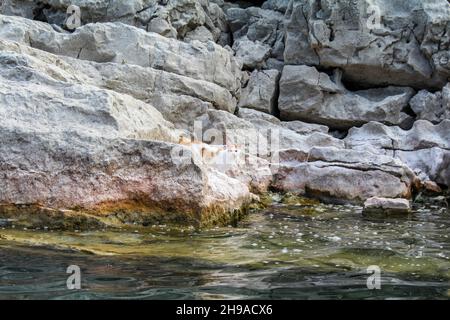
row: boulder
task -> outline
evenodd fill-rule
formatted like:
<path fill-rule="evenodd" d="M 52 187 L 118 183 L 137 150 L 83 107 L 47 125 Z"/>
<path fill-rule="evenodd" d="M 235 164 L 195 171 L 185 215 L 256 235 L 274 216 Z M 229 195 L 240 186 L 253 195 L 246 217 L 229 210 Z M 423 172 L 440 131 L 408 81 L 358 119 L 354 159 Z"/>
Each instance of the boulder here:
<path fill-rule="evenodd" d="M 226 11 L 226 15 L 230 26 L 231 31 L 235 40 L 247 39 L 254 42 L 262 43 L 270 48 L 270 57 L 275 58 L 279 60 L 283 60 L 284 42 L 284 15 L 281 13 L 270 9 L 268 10 L 256 7 L 250 7 L 248 8 L 231 8 Z"/>
<path fill-rule="evenodd" d="M 378 152 L 381 149 L 385 149 L 387 153 L 392 154 L 397 151 L 413 151 L 433 148 L 436 147 L 447 150 L 450 149 L 450 141 L 448 138 L 450 135 L 450 120 L 445 120 L 436 125 L 424 120 L 417 120 L 410 130 L 404 130 L 398 127 L 392 126 L 388 126 L 375 122 L 368 123 L 360 128 L 354 128 L 350 129 L 349 133 L 345 140 L 346 146 L 350 148 L 357 149 L 371 147 Z"/>
<path fill-rule="evenodd" d="M 345 130 L 372 121 L 377 121 L 392 125 L 405 125 L 412 121 L 410 116 L 403 112 L 414 93 L 413 89 L 405 87 L 392 87 L 362 90 L 353 92 L 345 89 L 341 84 L 338 77 L 332 78 L 325 73 L 318 72 L 314 67 L 302 66 L 285 66 L 280 81 L 280 92 L 278 104 L 282 120 L 299 120 L 326 125 L 331 128 Z"/>
<path fill-rule="evenodd" d="M 304 122 L 296 120 L 297 121 L 292 121 L 282 122 L 281 124 L 282 126 L 299 134 L 309 134 L 315 132 L 319 132 L 327 134 L 329 132 L 329 128 L 327 126 L 309 123 Z"/>
<path fill-rule="evenodd" d="M 243 37 L 243 38 L 236 40 L 233 45 L 233 49 L 235 53 L 236 59 L 241 62 L 244 68 L 251 70 L 260 69 L 266 66 L 265 62 L 269 56 L 271 48 L 267 45 L 258 41 L 250 41 L 247 37 Z"/>
<path fill-rule="evenodd" d="M 176 29 L 172 27 L 170 23 L 166 20 L 163 18 L 156 17 L 158 18 L 154 18 L 149 21 L 147 27 L 147 31 L 156 33 L 169 38 L 174 38 L 176 39 L 178 35 Z"/>
<path fill-rule="evenodd" d="M 427 120 L 435 124 L 439 123 L 446 119 L 450 120 L 450 83 L 444 87 L 442 91 L 432 93 L 426 90 L 422 90 L 417 93 L 410 101 L 411 108 L 417 116 L 417 119 Z"/>
<path fill-rule="evenodd" d="M 315 197 L 327 202 L 344 203 L 355 203 L 360 204 L 371 197 L 390 197 L 411 198 L 413 189 L 417 187 L 417 178 L 413 172 L 399 160 L 386 156 L 380 156 L 374 153 L 333 147 L 316 147 L 307 152 L 293 149 L 281 151 L 279 167 L 276 171 L 272 187 L 280 191 Z"/>
<path fill-rule="evenodd" d="M 276 117 L 272 115 L 253 109 L 244 108 L 240 107 L 238 110 L 237 115 L 240 118 L 246 120 L 250 122 L 254 122 L 256 123 L 260 121 L 266 121 L 276 125 L 281 125 L 281 121 Z"/>
<path fill-rule="evenodd" d="M 395 157 L 401 160 L 414 170 L 425 175 L 422 179 L 425 181 L 429 179 L 438 183 L 448 186 L 450 185 L 450 120 L 445 120 L 436 125 L 424 120 L 417 120 L 410 130 L 403 130 L 398 127 L 391 127 L 375 122 L 368 123 L 360 128 L 351 128 L 345 140 L 346 147 L 358 150 L 365 150 L 369 148 L 375 153 L 379 153 Z"/>
<path fill-rule="evenodd" d="M 248 153 L 246 149 L 233 145 L 227 144 L 225 145 L 219 144 L 215 141 L 216 144 L 206 144 L 201 141 L 194 139 L 187 139 L 183 136 L 179 142 L 185 147 L 192 152 L 194 158 L 200 162 L 205 164 L 209 167 L 229 177 L 241 182 L 253 192 L 258 193 L 266 193 L 272 180 L 272 172 L 270 167 L 270 163 L 266 160 Z M 180 155 L 180 160 L 185 161 L 189 161 L 191 156 L 188 152 L 186 155 L 184 148 L 178 148 L 174 153 Z M 210 138 L 207 131 L 204 137 L 200 137 L 204 140 Z"/>
<path fill-rule="evenodd" d="M 184 38 L 185 41 L 190 41 L 195 40 L 207 42 L 208 41 L 214 41 L 214 36 L 207 28 L 203 26 L 200 26 L 193 30 L 188 32 Z"/>
<path fill-rule="evenodd" d="M 367 87 L 394 85 L 413 87 L 418 89 L 429 88 L 440 88 L 447 83 L 450 72 L 450 8 L 447 0 L 413 0 L 407 1 L 375 0 L 347 1 L 321 0 L 291 1 L 286 12 L 286 36 L 284 58 L 286 64 L 320 66 L 324 68 L 342 68 L 345 82 Z"/>
<path fill-rule="evenodd" d="M 278 86 L 278 82 L 280 74 L 277 70 L 262 70 L 260 71 L 254 70 L 251 75 L 248 84 L 241 92 L 240 100 L 238 106 L 241 108 L 249 108 L 265 112 L 269 114 L 277 114 Z"/>
<path fill-rule="evenodd" d="M 278 11 L 282 13 L 285 13 L 288 7 L 290 0 L 267 0 L 261 5 L 262 9 L 272 10 L 274 11 Z"/>
<path fill-rule="evenodd" d="M 444 186 L 450 186 L 450 150 L 437 147 L 421 149 L 411 151 L 405 151 L 399 150 L 395 152 L 395 156 L 400 159 L 415 171 L 421 179 L 425 187 L 431 182 L 435 182 Z"/>
<path fill-rule="evenodd" d="M 387 198 L 374 197 L 367 199 L 364 203 L 363 213 L 366 214 L 372 214 L 372 213 L 392 215 L 393 214 L 407 214 L 411 213 L 411 206 L 409 201 L 405 199 L 393 199 Z"/>
<path fill-rule="evenodd" d="M 281 73 L 283 69 L 284 65 L 284 62 L 280 60 L 273 58 L 268 58 L 266 62 L 266 69 L 271 70 L 269 69 L 274 69 L 279 71 Z"/>

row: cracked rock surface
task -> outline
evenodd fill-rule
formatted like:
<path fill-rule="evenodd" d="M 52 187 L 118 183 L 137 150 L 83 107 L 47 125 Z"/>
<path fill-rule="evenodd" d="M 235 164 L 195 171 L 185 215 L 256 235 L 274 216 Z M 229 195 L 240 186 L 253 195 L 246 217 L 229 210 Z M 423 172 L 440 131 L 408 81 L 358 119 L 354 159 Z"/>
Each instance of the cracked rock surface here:
<path fill-rule="evenodd" d="M 373 198 L 389 205 L 391 198 L 411 199 L 425 189 L 438 193 L 450 186 L 450 7 L 447 0 L 390 1 L 386 0 L 267 0 L 260 7 L 237 1 L 211 0 L 1 0 L 0 5 L 0 196 L 0 217 L 25 207 L 38 213 L 77 215 L 81 213 L 110 217 L 118 214 L 199 225 L 227 224 L 243 215 L 251 203 L 269 190 L 309 196 L 332 202 L 361 204 Z M 65 24 L 67 7 L 72 4 L 81 9 L 81 26 L 70 32 Z"/>

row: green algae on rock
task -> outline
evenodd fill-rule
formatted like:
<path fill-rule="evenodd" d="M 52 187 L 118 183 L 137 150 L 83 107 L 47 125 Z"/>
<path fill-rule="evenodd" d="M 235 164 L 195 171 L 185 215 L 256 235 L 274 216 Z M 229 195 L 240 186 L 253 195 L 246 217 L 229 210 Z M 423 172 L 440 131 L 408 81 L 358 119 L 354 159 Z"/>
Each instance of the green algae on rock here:
<path fill-rule="evenodd" d="M 95 209 L 86 209 L 78 208 L 70 210 L 64 209 L 56 209 L 35 205 L 0 205 L 0 220 L 3 220 L 3 227 L 15 227 L 33 229 L 64 230 L 100 230 L 106 228 L 120 228 L 130 225 L 139 225 L 144 226 L 169 223 L 170 224 L 184 226 L 193 226 L 196 228 L 203 228 L 213 226 L 234 225 L 247 214 L 249 205 L 243 204 L 241 208 L 237 209 L 225 209 L 220 206 L 213 206 L 202 211 L 186 210 L 182 212 L 165 210 L 157 207 L 152 207 L 137 203 L 128 201 L 113 204 L 111 203 L 99 207 Z"/>
<path fill-rule="evenodd" d="M 234 267 L 236 272 L 244 268 L 250 272 L 262 273 L 277 270 L 287 272 L 291 269 L 316 271 L 324 275 L 338 274 L 342 276 L 349 272 L 357 273 L 371 265 L 379 265 L 385 274 L 403 279 L 420 278 L 435 281 L 434 285 L 444 286 L 450 279 L 449 241 L 446 231 L 450 224 L 448 211 L 444 214 L 422 207 L 415 214 L 415 219 L 370 220 L 361 215 L 361 208 L 353 206 L 327 205 L 319 205 L 322 214 L 311 215 L 302 211 L 301 207 L 277 204 L 264 210 L 253 213 L 245 218 L 234 227 L 216 227 L 199 230 L 193 227 L 170 225 L 153 225 L 147 226 L 127 224 L 119 228 L 72 232 L 65 231 L 25 230 L 17 228 L 0 230 L 0 247 L 22 246 L 36 248 L 52 248 L 63 251 L 93 254 L 100 257 L 106 256 L 142 259 L 146 257 L 156 257 L 168 259 L 185 259 L 185 261 L 201 261 L 217 268 Z"/>

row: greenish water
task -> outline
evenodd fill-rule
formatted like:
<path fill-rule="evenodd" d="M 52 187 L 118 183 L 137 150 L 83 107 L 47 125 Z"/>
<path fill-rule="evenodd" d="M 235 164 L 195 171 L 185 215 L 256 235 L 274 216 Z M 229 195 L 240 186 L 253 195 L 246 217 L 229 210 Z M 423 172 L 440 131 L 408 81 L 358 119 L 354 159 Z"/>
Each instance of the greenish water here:
<path fill-rule="evenodd" d="M 415 298 L 450 299 L 450 211 L 437 207 L 419 208 L 409 217 L 383 219 L 363 217 L 359 207 L 325 205 L 301 206 L 277 204 L 265 210 L 251 214 L 235 228 L 229 227 L 197 231 L 191 228 L 178 228 L 171 226 L 130 227 L 119 230 L 107 230 L 84 232 L 58 232 L 6 229 L 0 229 L 0 299 L 96 299 L 111 298 L 130 299 L 325 299 L 411 299 Z M 66 288 L 66 268 L 70 265 L 79 265 L 82 273 L 82 289 L 73 291 Z M 367 290 L 366 267 L 377 264 L 381 269 L 381 290 Z"/>

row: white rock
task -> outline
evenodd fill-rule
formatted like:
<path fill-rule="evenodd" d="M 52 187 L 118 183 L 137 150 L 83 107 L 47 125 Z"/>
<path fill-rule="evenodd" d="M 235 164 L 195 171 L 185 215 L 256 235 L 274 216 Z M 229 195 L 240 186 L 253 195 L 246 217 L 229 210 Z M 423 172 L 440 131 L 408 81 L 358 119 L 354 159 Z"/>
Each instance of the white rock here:
<path fill-rule="evenodd" d="M 254 155 L 258 154 L 263 158 L 272 157 L 277 151 L 285 149 L 297 149 L 307 153 L 312 148 L 316 146 L 331 146 L 341 148 L 345 147 L 343 141 L 337 139 L 327 134 L 316 132 L 309 134 L 301 135 L 278 124 L 270 119 L 266 119 L 262 117 L 247 117 L 248 121 L 237 117 L 229 113 L 216 110 L 209 110 L 207 115 L 203 117 L 203 128 L 208 131 L 214 132 L 214 136 L 218 137 L 220 141 L 219 144 L 227 144 L 236 145 L 247 148 Z M 226 141 L 221 140 L 224 136 Z"/>
<path fill-rule="evenodd" d="M 325 134 L 329 132 L 329 128 L 327 126 L 309 123 L 304 122 L 296 120 L 297 121 L 292 121 L 282 122 L 281 125 L 286 128 L 296 132 L 296 133 L 301 134 L 309 134 L 313 132 L 318 132 L 325 133 Z"/>
<path fill-rule="evenodd" d="M 302 66 L 285 66 L 280 81 L 280 93 L 278 106 L 282 120 L 301 120 L 316 123 L 323 124 L 335 129 L 346 129 L 372 121 L 377 121 L 394 125 L 401 125 L 411 120 L 410 116 L 401 111 L 407 106 L 410 99 L 414 94 L 414 90 L 410 88 L 392 87 L 351 92 L 342 87 L 339 82 L 333 82 L 327 74 L 318 72 L 314 67 Z"/>
<path fill-rule="evenodd" d="M 386 156 L 379 156 L 374 153 L 329 147 L 313 148 L 308 152 L 292 149 L 282 151 L 280 155 L 280 164 L 274 178 L 273 187 L 278 190 L 315 197 L 327 201 L 342 203 L 361 203 L 371 197 L 393 197 L 410 198 L 413 190 L 417 183 L 417 178 L 413 172 L 400 161 Z"/>
<path fill-rule="evenodd" d="M 45 0 L 38 1 L 32 0 L 4 0 L 0 10 L 1 14 L 20 16 L 30 19 L 36 19 L 60 26 L 64 24 L 66 17 L 66 11 L 69 5 L 75 5 L 80 7 L 82 24 L 101 22 L 121 22 L 163 35 L 167 37 L 184 39 L 186 35 L 198 28 L 205 28 L 214 36 L 211 40 L 215 41 L 219 40 L 221 33 L 227 31 L 226 18 L 224 13 L 218 5 L 207 0 L 173 0 L 169 1 L 149 0 Z M 209 37 L 200 40 L 208 41 Z"/>
<path fill-rule="evenodd" d="M 436 125 L 424 120 L 418 120 L 410 130 L 403 130 L 398 127 L 390 127 L 374 122 L 369 123 L 359 128 L 351 128 L 345 140 L 346 146 L 353 149 L 362 150 L 369 148 L 375 153 L 385 154 L 400 159 L 412 169 L 416 169 L 426 174 L 425 179 L 430 179 L 434 181 L 448 186 L 450 183 L 450 120 L 445 120 Z"/>
<path fill-rule="evenodd" d="M 265 112 L 269 114 L 275 114 L 277 111 L 276 107 L 278 95 L 278 81 L 281 74 L 276 70 L 264 70 L 260 71 L 254 70 L 251 75 L 247 86 L 242 91 L 240 100 L 238 106 L 242 108 L 249 108 Z"/>
<path fill-rule="evenodd" d="M 241 118 L 250 122 L 254 122 L 256 123 L 260 121 L 266 121 L 272 123 L 276 125 L 281 125 L 281 121 L 279 119 L 272 115 L 259 111 L 252 109 L 245 108 L 239 107 L 237 115 L 240 119 Z"/>
<path fill-rule="evenodd" d="M 252 41 L 245 37 L 244 37 L 234 42 L 233 47 L 237 59 L 243 64 L 244 68 L 250 69 L 254 69 L 261 68 L 265 66 L 265 62 L 269 56 L 271 48 L 267 45 L 258 41 Z"/>
<path fill-rule="evenodd" d="M 211 82 L 221 86 L 233 93 L 239 92 L 240 84 L 240 66 L 227 50 L 211 42 L 206 44 L 196 41 L 186 43 L 173 39 L 169 39 L 162 36 L 120 23 L 88 24 L 77 29 L 74 33 L 68 34 L 57 33 L 50 26 L 46 24 L 17 17 L 0 16 L 0 39 L 16 41 L 32 47 L 60 55 L 86 60 L 104 63 L 111 62 L 122 64 L 129 64 L 158 69 L 200 80 Z"/>
<path fill-rule="evenodd" d="M 252 41 L 264 44 L 270 48 L 270 57 L 275 58 L 279 60 L 283 60 L 284 42 L 284 17 L 282 13 L 272 10 L 265 10 L 254 6 L 243 9 L 244 8 L 231 8 L 226 11 L 227 18 L 234 40 L 237 41 L 248 39 Z"/>
<path fill-rule="evenodd" d="M 225 110 L 229 112 L 234 112 L 236 107 L 236 101 L 228 90 L 213 83 L 194 79 L 159 70 L 137 66 L 112 63 L 98 63 L 62 56 L 58 56 L 8 41 L 0 40 L 0 50 L 22 58 L 35 68 L 39 69 L 54 79 L 76 84 L 87 84 L 130 95 L 135 98 L 154 105 L 164 116 L 168 120 L 174 123 L 178 129 L 192 130 L 195 119 L 205 113 L 210 108 L 215 108 Z"/>
<path fill-rule="evenodd" d="M 195 40 L 208 42 L 206 41 L 214 41 L 214 36 L 207 28 L 203 26 L 200 26 L 195 29 L 187 33 L 185 37 L 184 38 L 185 41 L 190 41 Z"/>
<path fill-rule="evenodd" d="M 166 20 L 162 18 L 156 17 L 158 18 L 154 18 L 148 23 L 147 30 L 147 31 L 157 33 L 163 36 L 170 38 L 174 38 L 176 39 L 178 34 L 177 33 L 176 29 L 172 27 L 170 23 Z"/>
<path fill-rule="evenodd" d="M 416 114 L 418 119 L 427 120 L 435 124 L 440 122 L 446 119 L 450 120 L 450 84 L 447 84 L 442 90 L 435 93 L 431 93 L 425 90 L 422 90 L 410 100 L 410 104 L 411 108 Z"/>
<path fill-rule="evenodd" d="M 5 205 L 16 206 L 24 204 L 50 209 L 75 209 L 94 214 L 114 214 L 118 211 L 127 213 L 136 212 L 149 216 L 156 215 L 161 219 L 173 220 L 200 225 L 229 222 L 234 216 L 234 212 L 243 208 L 253 199 L 246 184 L 223 173 L 203 159 L 194 157 L 190 148 L 177 145 L 180 133 L 152 106 L 130 96 L 103 89 L 87 84 L 76 84 L 64 81 L 64 77 L 77 77 L 53 65 L 36 60 L 30 62 L 29 56 L 1 51 L 0 60 L 0 164 L 2 168 L 0 202 Z M 181 161 L 174 150 L 182 150 L 189 161 Z M 245 180 L 250 184 L 252 178 Z"/>
<path fill-rule="evenodd" d="M 326 0 L 317 5 L 316 1 L 301 0 L 291 1 L 286 13 L 286 48 L 284 55 L 286 64 L 302 64 L 332 68 L 343 68 L 345 81 L 368 86 L 381 86 L 392 85 L 425 88 L 440 88 L 447 83 L 450 72 L 449 31 L 450 9 L 447 0 L 412 0 L 406 1 L 376 0 L 342 1 Z"/>
<path fill-rule="evenodd" d="M 405 199 L 395 199 L 385 198 L 373 197 L 365 200 L 363 212 L 367 214 L 368 213 L 374 213 L 395 214 L 407 214 L 411 212 L 411 206 L 409 201 Z"/>

